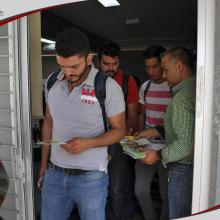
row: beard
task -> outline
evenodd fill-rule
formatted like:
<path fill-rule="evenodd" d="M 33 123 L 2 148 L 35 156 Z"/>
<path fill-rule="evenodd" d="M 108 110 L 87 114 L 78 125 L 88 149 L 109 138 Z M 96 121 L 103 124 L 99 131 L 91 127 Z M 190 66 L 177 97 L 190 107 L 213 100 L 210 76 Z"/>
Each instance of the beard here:
<path fill-rule="evenodd" d="M 81 73 L 77 75 L 73 74 L 72 74 L 67 75 L 66 73 L 66 79 L 68 82 L 68 84 L 74 84 L 80 82 L 84 79 L 88 72 L 87 70 L 88 66 L 86 64 L 85 67 Z"/>
<path fill-rule="evenodd" d="M 114 71 L 106 71 L 105 74 L 106 74 L 112 78 L 115 76 L 116 72 Z"/>

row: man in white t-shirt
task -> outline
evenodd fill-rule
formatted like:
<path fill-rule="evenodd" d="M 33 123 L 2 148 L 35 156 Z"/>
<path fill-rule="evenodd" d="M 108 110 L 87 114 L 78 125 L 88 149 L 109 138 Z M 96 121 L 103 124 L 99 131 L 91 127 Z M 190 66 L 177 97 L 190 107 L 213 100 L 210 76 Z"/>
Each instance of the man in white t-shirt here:
<path fill-rule="evenodd" d="M 146 71 L 150 75 L 150 80 L 148 80 L 141 86 L 139 94 L 139 102 L 141 106 L 141 109 L 139 117 L 139 130 L 155 127 L 159 130 L 163 130 L 159 127 L 163 125 L 163 121 L 164 113 L 171 100 L 171 93 L 168 85 L 166 81 L 162 78 L 163 70 L 161 66 L 160 60 L 160 56 L 165 50 L 164 48 L 158 45 L 152 45 L 144 51 L 144 60 Z M 160 161 L 154 165 L 147 165 L 138 160 L 136 163 L 135 171 L 136 175 L 135 190 L 136 195 L 142 210 L 143 215 L 146 220 L 156 220 L 157 216 L 154 208 L 153 201 L 151 197 L 151 184 L 156 173 L 158 173 L 159 179 L 160 196 L 162 201 L 162 204 L 160 216 L 160 220 L 164 220 L 168 219 L 168 201 L 167 197 L 168 183 L 168 173 L 166 169 Z M 161 142 L 151 146 L 151 149 L 155 150 L 159 150 L 165 145 Z"/>

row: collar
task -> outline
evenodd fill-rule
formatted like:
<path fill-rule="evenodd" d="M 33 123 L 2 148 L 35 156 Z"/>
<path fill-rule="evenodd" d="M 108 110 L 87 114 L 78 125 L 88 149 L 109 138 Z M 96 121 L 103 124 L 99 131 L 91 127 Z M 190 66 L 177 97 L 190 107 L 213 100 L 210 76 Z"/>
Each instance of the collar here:
<path fill-rule="evenodd" d="M 190 84 L 191 82 L 195 80 L 195 77 L 191 76 L 191 77 L 181 82 L 172 88 L 172 92 L 174 96 L 179 91 Z"/>
<path fill-rule="evenodd" d="M 117 71 L 114 76 L 113 79 L 117 78 L 118 77 L 124 73 L 120 70 L 117 70 Z"/>

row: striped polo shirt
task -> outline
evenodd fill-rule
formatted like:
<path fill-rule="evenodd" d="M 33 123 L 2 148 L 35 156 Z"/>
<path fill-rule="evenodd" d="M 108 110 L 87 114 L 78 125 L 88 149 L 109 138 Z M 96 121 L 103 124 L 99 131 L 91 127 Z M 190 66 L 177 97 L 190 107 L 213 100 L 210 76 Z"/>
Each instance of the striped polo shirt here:
<path fill-rule="evenodd" d="M 146 123 L 146 128 L 155 127 L 153 126 L 159 125 L 163 125 L 164 115 L 164 113 L 171 100 L 171 94 L 170 89 L 166 81 L 160 84 L 155 84 L 157 83 L 152 82 L 146 94 L 146 97 L 144 97 L 144 92 L 149 81 L 145 81 L 147 82 L 143 83 L 140 89 L 139 94 L 139 102 L 144 105 L 145 105 Z"/>

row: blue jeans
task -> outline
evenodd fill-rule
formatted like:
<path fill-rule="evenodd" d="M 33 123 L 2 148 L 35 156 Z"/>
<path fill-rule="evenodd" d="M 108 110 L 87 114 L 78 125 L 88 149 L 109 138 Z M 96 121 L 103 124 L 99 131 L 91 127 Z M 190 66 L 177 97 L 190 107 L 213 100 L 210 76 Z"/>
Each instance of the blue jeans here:
<path fill-rule="evenodd" d="M 153 165 L 148 165 L 143 163 L 139 160 L 136 161 L 135 170 L 135 193 L 139 203 L 145 220 L 156 220 L 158 219 L 153 201 L 151 195 L 151 184 L 155 175 L 155 173 L 158 173 L 159 179 L 159 186 L 161 202 L 162 202 L 161 207 L 160 220 L 168 220 L 169 216 L 168 211 L 168 169 L 163 166 L 161 162 L 159 162 Z"/>
<path fill-rule="evenodd" d="M 80 175 L 69 175 L 65 174 L 61 171 L 55 170 L 51 168 L 46 171 L 43 182 L 42 197 L 42 207 L 41 220 L 67 220 L 72 210 L 75 205 L 77 206 L 78 210 L 81 220 L 105 220 L 105 211 L 107 192 L 108 180 L 108 176 L 105 172 L 97 171 L 90 171 Z"/>
<path fill-rule="evenodd" d="M 169 176 L 168 190 L 169 208 L 169 218 L 171 219 L 185 217 L 191 215 L 192 195 L 192 191 L 193 171 L 193 167 L 192 165 L 188 165 L 177 163 L 172 163 L 168 164 L 169 169 L 170 167 Z"/>

